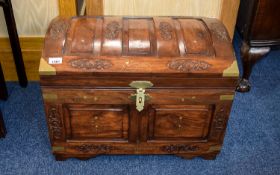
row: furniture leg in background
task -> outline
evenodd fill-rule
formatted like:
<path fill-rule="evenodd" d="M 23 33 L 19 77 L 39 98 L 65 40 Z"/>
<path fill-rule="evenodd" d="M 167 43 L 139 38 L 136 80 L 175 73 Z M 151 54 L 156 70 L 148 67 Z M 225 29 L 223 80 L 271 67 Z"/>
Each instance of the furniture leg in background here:
<path fill-rule="evenodd" d="M 5 81 L 1 65 L 1 62 L 0 64 L 0 100 L 7 100 L 8 96 L 8 94 Z M 0 138 L 5 137 L 6 134 L 6 130 L 5 125 L 4 123 L 2 113 L 0 108 Z"/>
<path fill-rule="evenodd" d="M 4 138 L 6 135 L 6 129 L 4 123 L 2 113 L 0 108 L 0 138 Z"/>
<path fill-rule="evenodd" d="M 236 90 L 240 92 L 249 92 L 250 88 L 249 78 L 253 67 L 258 60 L 262 59 L 265 55 L 269 53 L 270 49 L 279 49 L 280 43 L 280 20 L 276 20 L 280 17 L 280 1 L 264 0 L 241 0 L 240 3 L 238 18 L 237 23 L 237 28 L 243 41 L 243 44 L 241 48 L 241 55 L 243 66 L 243 72 L 242 78 L 239 85 Z"/>
<path fill-rule="evenodd" d="M 4 76 L 2 69 L 1 62 L 0 65 L 0 100 L 7 100 L 8 96 L 8 93 L 5 81 Z"/>
<path fill-rule="evenodd" d="M 11 0 L 0 0 L 0 6 L 2 6 L 4 11 L 5 20 L 6 22 L 9 35 L 10 42 L 13 54 L 16 67 L 16 69 L 20 85 L 23 87 L 26 87 L 28 83 L 24 64 L 18 35 L 12 7 Z"/>
<path fill-rule="evenodd" d="M 242 43 L 241 51 L 241 55 L 243 67 L 243 74 L 238 86 L 237 89 L 238 92 L 246 92 L 250 91 L 250 87 L 249 78 L 251 74 L 253 66 L 255 65 L 255 63 L 265 56 L 265 55 L 269 53 L 270 49 L 270 47 L 251 47 L 245 42 Z"/>

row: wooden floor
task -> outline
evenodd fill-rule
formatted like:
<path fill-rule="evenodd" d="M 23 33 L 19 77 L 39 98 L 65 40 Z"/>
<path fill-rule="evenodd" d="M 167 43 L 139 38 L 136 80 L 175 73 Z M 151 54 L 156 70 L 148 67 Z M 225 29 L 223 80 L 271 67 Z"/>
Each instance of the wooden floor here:
<path fill-rule="evenodd" d="M 20 42 L 21 46 L 27 74 L 29 82 L 30 81 L 34 81 L 39 80 L 39 76 L 38 72 L 39 66 L 39 62 L 41 57 L 41 53 L 43 45 L 43 42 L 44 38 L 42 37 L 22 37 L 24 38 L 20 38 Z M 0 61 L 2 65 L 3 71 L 4 69 L 4 74 L 6 81 L 17 81 L 17 76 L 14 62 L 9 40 L 8 38 L 0 38 Z"/>

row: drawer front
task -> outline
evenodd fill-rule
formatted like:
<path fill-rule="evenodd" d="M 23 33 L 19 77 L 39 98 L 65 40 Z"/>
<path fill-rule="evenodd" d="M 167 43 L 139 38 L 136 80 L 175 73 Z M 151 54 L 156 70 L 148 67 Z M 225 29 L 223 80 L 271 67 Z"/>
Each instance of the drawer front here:
<path fill-rule="evenodd" d="M 213 109 L 212 105 L 152 105 L 149 114 L 149 140 L 184 140 L 189 139 L 202 140 L 206 138 L 209 132 L 210 125 L 212 116 L 212 109 Z"/>
<path fill-rule="evenodd" d="M 128 111 L 128 107 L 124 105 L 86 105 L 73 104 L 69 105 L 63 105 L 64 111 L 64 115 L 67 131 L 67 139 L 70 140 L 96 139 L 120 139 L 127 140 L 128 136 L 129 115 Z"/>

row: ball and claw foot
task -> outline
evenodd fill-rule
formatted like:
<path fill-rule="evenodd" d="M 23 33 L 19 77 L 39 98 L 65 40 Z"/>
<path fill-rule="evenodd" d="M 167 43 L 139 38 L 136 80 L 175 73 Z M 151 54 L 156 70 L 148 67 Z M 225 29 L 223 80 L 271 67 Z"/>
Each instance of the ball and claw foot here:
<path fill-rule="evenodd" d="M 251 87 L 249 81 L 246 79 L 241 79 L 238 86 L 237 85 L 236 91 L 241 92 L 245 93 L 243 92 L 249 92 Z"/>

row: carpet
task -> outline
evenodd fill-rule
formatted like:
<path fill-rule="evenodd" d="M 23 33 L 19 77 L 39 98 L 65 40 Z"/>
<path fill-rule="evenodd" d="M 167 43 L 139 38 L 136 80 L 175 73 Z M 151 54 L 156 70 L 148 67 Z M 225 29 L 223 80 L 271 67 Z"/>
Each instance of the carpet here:
<path fill-rule="evenodd" d="M 22 174 L 27 175 L 31 174 L 38 175 L 81 175 L 118 174 L 149 175 L 153 174 L 164 175 L 174 174 L 215 175 L 228 175 L 232 174 L 245 175 L 275 175 L 280 174 L 280 62 L 280 51 L 274 51 L 256 65 L 252 74 L 251 81 L 253 86 L 250 93 L 241 94 L 237 93 L 233 106 L 224 142 L 223 148 L 216 160 L 209 161 L 198 158 L 191 160 L 186 160 L 173 156 L 102 156 L 86 161 L 82 161 L 74 159 L 69 159 L 63 162 L 56 162 L 51 152 L 43 106 L 39 83 L 37 82 L 31 82 L 26 89 L 20 88 L 17 83 L 8 83 L 9 92 L 10 96 L 7 102 L 0 102 L 8 133 L 5 139 L 0 140 L 0 175 L 18 175 Z M 240 65 L 239 53 L 240 39 L 235 36 L 235 46 Z"/>

